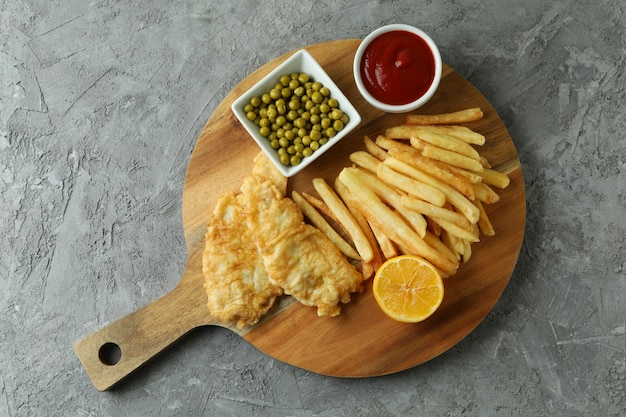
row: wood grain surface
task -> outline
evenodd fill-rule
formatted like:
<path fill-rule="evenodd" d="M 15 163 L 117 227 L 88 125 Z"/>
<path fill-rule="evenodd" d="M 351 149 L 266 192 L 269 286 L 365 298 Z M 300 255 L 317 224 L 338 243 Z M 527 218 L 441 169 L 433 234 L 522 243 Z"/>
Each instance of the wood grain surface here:
<path fill-rule="evenodd" d="M 321 374 L 342 377 L 372 377 L 402 371 L 432 359 L 456 344 L 474 329 L 490 311 L 507 285 L 518 258 L 525 226 L 525 193 L 522 171 L 514 144 L 499 116 L 480 92 L 445 63 L 441 84 L 433 100 L 416 112 L 427 114 L 452 111 L 479 106 L 484 112 L 484 119 L 465 125 L 486 136 L 488 142 L 479 149 L 497 170 L 508 173 L 511 180 L 509 187 L 498 191 L 502 200 L 486 208 L 497 233 L 492 237 L 482 237 L 481 242 L 474 244 L 472 257 L 453 277 L 446 279 L 444 301 L 436 313 L 424 322 L 416 324 L 403 324 L 387 318 L 378 308 L 371 292 L 371 280 L 367 282 L 363 293 L 354 295 L 352 302 L 343 306 L 341 316 L 333 318 L 318 318 L 315 308 L 303 306 L 286 297 L 257 325 L 249 329 L 230 328 L 257 348 L 280 361 Z M 186 269 L 177 287 L 171 292 L 76 343 L 75 350 L 96 389 L 107 390 L 195 327 L 217 324 L 208 313 L 201 262 L 206 224 L 219 195 L 230 190 L 237 191 L 244 177 L 250 173 L 254 157 L 260 150 L 231 112 L 230 103 L 295 51 L 271 61 L 246 77 L 230 92 L 216 109 L 201 133 L 190 160 L 184 186 L 183 201 L 183 221 L 188 257 Z M 358 128 L 302 172 L 290 179 L 288 188 L 315 193 L 310 180 L 315 177 L 323 177 L 331 183 L 342 168 L 350 164 L 348 156 L 353 151 L 363 149 L 363 135 L 374 138 L 388 127 L 403 123 L 404 115 L 382 113 L 365 103 L 357 91 L 351 72 L 353 56 L 361 40 L 339 40 L 306 47 L 356 107 L 363 120 Z M 120 361 L 107 359 L 111 346 L 121 349 Z"/>

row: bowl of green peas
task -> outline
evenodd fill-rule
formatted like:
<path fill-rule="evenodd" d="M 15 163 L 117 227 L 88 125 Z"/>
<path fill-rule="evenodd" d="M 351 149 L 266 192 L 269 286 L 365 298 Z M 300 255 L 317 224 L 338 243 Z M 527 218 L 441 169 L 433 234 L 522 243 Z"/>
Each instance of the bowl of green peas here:
<path fill-rule="evenodd" d="M 233 102 L 231 108 L 237 118 L 256 142 L 286 177 L 291 177 L 305 168 L 343 138 L 361 122 L 360 115 L 348 99 L 319 64 L 306 49 L 301 49 L 296 52 Z"/>

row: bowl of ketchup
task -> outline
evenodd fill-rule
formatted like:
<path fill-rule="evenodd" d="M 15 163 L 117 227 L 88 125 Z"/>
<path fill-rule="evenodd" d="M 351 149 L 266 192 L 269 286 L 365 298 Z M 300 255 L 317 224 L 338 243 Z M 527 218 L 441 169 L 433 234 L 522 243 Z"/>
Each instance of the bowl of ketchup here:
<path fill-rule="evenodd" d="M 353 65 L 354 78 L 359 91 L 369 104 L 380 110 L 391 113 L 401 113 L 414 110 L 425 104 L 434 94 L 439 86 L 442 70 L 442 61 L 437 45 L 425 32 L 412 26 L 404 24 L 392 24 L 378 28 L 367 36 L 361 43 L 356 52 Z"/>

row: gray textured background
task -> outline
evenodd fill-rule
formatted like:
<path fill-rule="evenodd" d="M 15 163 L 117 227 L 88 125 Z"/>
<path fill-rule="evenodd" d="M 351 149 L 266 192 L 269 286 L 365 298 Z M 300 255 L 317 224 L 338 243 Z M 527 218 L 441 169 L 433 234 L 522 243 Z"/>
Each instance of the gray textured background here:
<path fill-rule="evenodd" d="M 626 409 L 626 283 L 625 279 L 626 185 L 626 6 L 621 0 L 323 1 L 300 0 L 287 5 L 279 1 L 54 0 L 2 0 L 0 12 L 0 416 L 524 416 L 618 416 Z M 309 373 L 270 359 L 223 328 L 205 328 L 195 331 L 112 392 L 95 391 L 71 348 L 77 340 L 170 291 L 179 280 L 186 259 L 181 217 L 182 186 L 190 153 L 205 122 L 229 90 L 251 71 L 280 54 L 308 44 L 343 38 L 361 38 L 380 25 L 399 22 L 413 24 L 429 32 L 439 45 L 445 61 L 479 88 L 500 114 L 514 139 L 524 168 L 528 215 L 525 240 L 517 267 L 500 301 L 482 324 L 457 346 L 426 364 L 392 376 L 357 380 L 334 379 Z"/>

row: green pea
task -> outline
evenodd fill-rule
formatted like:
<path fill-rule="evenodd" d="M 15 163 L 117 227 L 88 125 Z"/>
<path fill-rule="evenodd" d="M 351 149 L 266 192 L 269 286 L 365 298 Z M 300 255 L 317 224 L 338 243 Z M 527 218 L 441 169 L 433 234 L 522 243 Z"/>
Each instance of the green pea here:
<path fill-rule="evenodd" d="M 311 140 L 315 141 L 321 139 L 322 135 L 321 131 L 319 130 L 311 130 L 310 134 L 309 135 L 311 139 Z"/>
<path fill-rule="evenodd" d="M 274 89 L 270 90 L 269 94 L 272 99 L 275 100 L 281 97 L 281 92 L 279 89 L 273 88 Z"/>
<path fill-rule="evenodd" d="M 272 100 L 272 99 L 269 93 L 266 93 L 262 95 L 261 98 L 262 103 L 267 104 L 269 104 Z"/>
<path fill-rule="evenodd" d="M 265 126 L 260 128 L 259 132 L 261 136 L 265 137 L 269 136 L 270 132 L 270 128 L 267 126 Z"/>
<path fill-rule="evenodd" d="M 298 81 L 302 84 L 304 84 L 308 82 L 309 80 L 309 75 L 305 73 L 300 73 L 298 76 Z"/>
<path fill-rule="evenodd" d="M 333 123 L 333 129 L 338 132 L 342 130 L 343 130 L 344 126 L 343 122 L 340 120 L 335 120 Z"/>
<path fill-rule="evenodd" d="M 292 166 L 296 166 L 300 164 L 301 162 L 301 158 L 297 155 L 292 155 L 290 159 L 290 165 Z"/>
<path fill-rule="evenodd" d="M 307 91 L 303 88 L 305 87 L 299 86 L 298 87 L 294 89 L 294 95 L 298 97 L 302 97 L 305 95 L 305 91 Z"/>
<path fill-rule="evenodd" d="M 300 108 L 300 101 L 298 100 L 290 100 L 289 104 L 288 106 L 290 110 L 299 110 Z"/>
<path fill-rule="evenodd" d="M 299 116 L 296 110 L 290 110 L 287 114 L 287 119 L 291 121 L 295 121 Z"/>
<path fill-rule="evenodd" d="M 331 108 L 337 108 L 339 105 L 338 100 L 334 98 L 330 98 L 327 103 Z"/>
<path fill-rule="evenodd" d="M 304 128 L 306 125 L 306 121 L 304 118 L 300 117 L 295 120 L 294 121 L 294 126 L 298 127 L 299 128 Z"/>
<path fill-rule="evenodd" d="M 255 120 L 257 116 L 254 112 L 251 111 L 246 113 L 246 118 L 249 120 L 253 121 Z"/>
<path fill-rule="evenodd" d="M 315 103 L 317 104 L 322 103 L 323 99 L 323 98 L 322 94 L 318 91 L 315 91 L 311 96 L 311 100 Z"/>
<path fill-rule="evenodd" d="M 330 91 L 327 87 L 323 86 L 322 86 L 319 91 L 324 97 L 328 97 L 330 95 Z"/>
<path fill-rule="evenodd" d="M 291 80 L 291 78 L 287 75 L 282 75 L 280 78 L 280 84 L 283 86 L 287 86 Z"/>
<path fill-rule="evenodd" d="M 305 147 L 302 152 L 303 156 L 308 157 L 312 155 L 313 154 L 313 150 L 309 147 Z"/>
<path fill-rule="evenodd" d="M 281 154 L 279 157 L 281 164 L 288 166 L 290 163 L 290 157 L 289 155 L 285 153 L 286 154 Z"/>
<path fill-rule="evenodd" d="M 330 116 L 333 120 L 340 120 L 343 115 L 343 112 L 340 110 L 336 108 L 331 111 Z"/>

